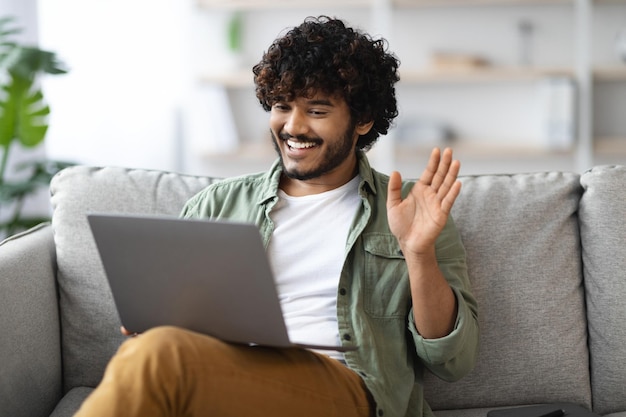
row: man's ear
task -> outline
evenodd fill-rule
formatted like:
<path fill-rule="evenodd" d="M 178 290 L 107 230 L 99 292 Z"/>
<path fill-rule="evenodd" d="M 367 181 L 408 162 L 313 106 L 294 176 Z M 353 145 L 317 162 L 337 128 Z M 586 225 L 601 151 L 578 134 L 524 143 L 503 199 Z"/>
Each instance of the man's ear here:
<path fill-rule="evenodd" d="M 358 123 L 356 126 L 356 133 L 358 133 L 358 135 L 364 135 L 368 133 L 371 129 L 373 127 L 374 121 L 368 121 L 370 122 L 362 123 Z"/>

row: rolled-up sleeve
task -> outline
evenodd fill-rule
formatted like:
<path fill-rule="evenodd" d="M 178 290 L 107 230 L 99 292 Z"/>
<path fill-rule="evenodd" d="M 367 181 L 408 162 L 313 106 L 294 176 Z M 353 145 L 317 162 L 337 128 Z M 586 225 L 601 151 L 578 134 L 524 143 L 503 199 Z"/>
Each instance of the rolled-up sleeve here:
<path fill-rule="evenodd" d="M 425 366 L 441 379 L 452 382 L 460 379 L 472 370 L 476 362 L 478 351 L 479 338 L 478 309 L 477 302 L 471 292 L 471 287 L 466 264 L 466 254 L 459 233 L 451 216 L 445 226 L 436 244 L 436 250 L 439 267 L 455 295 L 457 302 L 457 315 L 454 328 L 448 335 L 437 339 L 424 339 L 417 330 L 412 310 L 408 316 L 409 329 L 413 336 L 417 354 Z"/>
<path fill-rule="evenodd" d="M 428 369 L 440 378 L 451 383 L 463 377 L 471 371 L 475 365 L 478 352 L 478 339 L 479 335 L 478 322 L 472 300 L 468 303 L 465 297 L 470 295 L 458 289 L 453 288 L 457 300 L 458 310 L 454 329 L 447 335 L 441 338 L 433 339 L 427 339 L 421 336 L 417 330 L 412 310 L 409 314 L 409 329 L 413 336 L 417 354 Z"/>

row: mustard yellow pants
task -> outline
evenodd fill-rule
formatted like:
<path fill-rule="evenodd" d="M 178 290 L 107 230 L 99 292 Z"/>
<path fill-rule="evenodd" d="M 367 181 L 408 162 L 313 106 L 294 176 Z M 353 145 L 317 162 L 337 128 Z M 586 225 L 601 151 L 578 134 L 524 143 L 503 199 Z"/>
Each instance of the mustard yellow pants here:
<path fill-rule="evenodd" d="M 113 417 L 130 416 L 152 417 L 163 416 L 259 417 L 302 416 L 370 417 L 372 413 L 371 398 L 360 377 L 338 361 L 303 349 L 278 349 L 229 344 L 204 335 L 172 327 L 164 327 L 154 329 L 124 342 L 109 364 L 100 384 L 85 401 L 75 416 L 84 417 L 109 416 Z"/>

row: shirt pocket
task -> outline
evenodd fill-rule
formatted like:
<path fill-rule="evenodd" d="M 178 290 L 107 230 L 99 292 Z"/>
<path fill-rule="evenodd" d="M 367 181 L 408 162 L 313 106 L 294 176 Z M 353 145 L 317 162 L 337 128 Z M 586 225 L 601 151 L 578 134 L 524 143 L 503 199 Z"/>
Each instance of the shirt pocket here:
<path fill-rule="evenodd" d="M 363 285 L 365 298 L 364 303 L 365 309 L 369 316 L 379 318 L 406 317 L 411 306 L 409 280 L 404 256 L 394 235 L 381 233 L 363 234 L 365 254 L 364 280 Z"/>

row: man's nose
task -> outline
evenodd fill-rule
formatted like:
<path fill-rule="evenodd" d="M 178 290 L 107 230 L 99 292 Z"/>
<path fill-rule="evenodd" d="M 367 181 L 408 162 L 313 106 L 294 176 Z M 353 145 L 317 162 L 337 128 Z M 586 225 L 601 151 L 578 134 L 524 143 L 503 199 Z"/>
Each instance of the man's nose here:
<path fill-rule="evenodd" d="M 301 111 L 294 109 L 289 115 L 285 124 L 284 129 L 287 133 L 294 137 L 301 135 L 306 134 L 308 130 L 308 126 L 305 114 Z"/>

